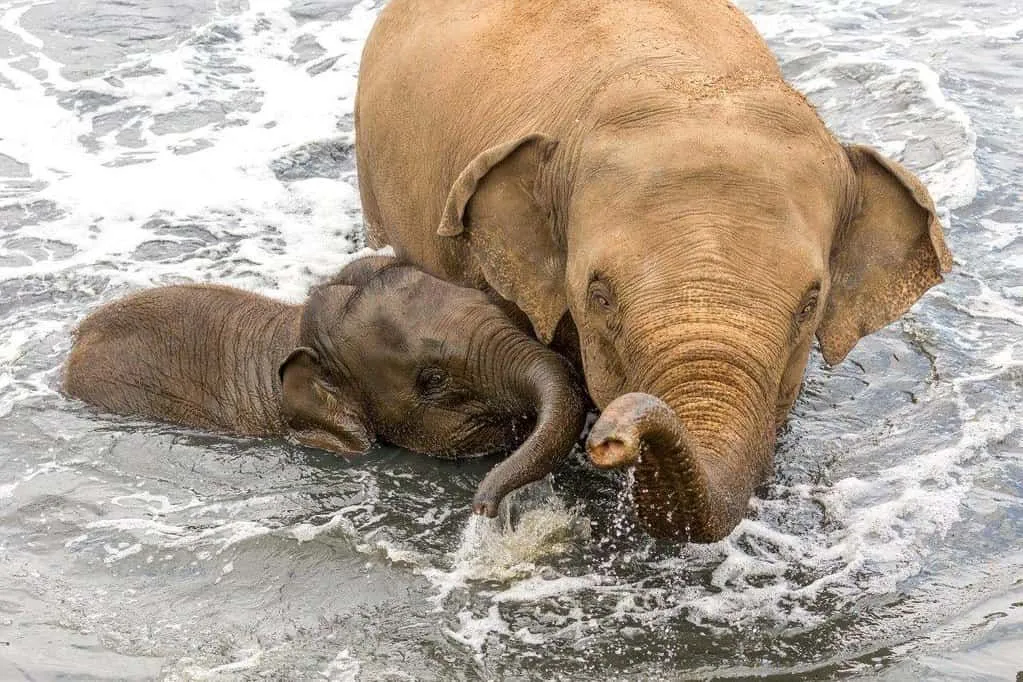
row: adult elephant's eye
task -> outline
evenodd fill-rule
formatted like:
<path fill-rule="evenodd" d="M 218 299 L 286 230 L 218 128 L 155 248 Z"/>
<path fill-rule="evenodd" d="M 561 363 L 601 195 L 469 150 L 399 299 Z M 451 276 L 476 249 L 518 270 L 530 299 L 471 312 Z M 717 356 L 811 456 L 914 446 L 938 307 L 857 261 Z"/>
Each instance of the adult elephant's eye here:
<path fill-rule="evenodd" d="M 438 368 L 431 367 L 423 369 L 419 374 L 416 382 L 418 391 L 422 395 L 429 397 L 439 394 L 446 386 L 448 382 L 448 376 L 444 371 Z"/>
<path fill-rule="evenodd" d="M 807 291 L 802 300 L 801 306 L 797 314 L 797 321 L 801 324 L 812 318 L 817 310 L 819 299 L 819 285 L 815 285 Z"/>
<path fill-rule="evenodd" d="M 589 288 L 589 298 L 593 306 L 600 310 L 607 312 L 612 310 L 614 306 L 614 299 L 609 287 L 602 279 L 596 278 L 591 281 Z"/>

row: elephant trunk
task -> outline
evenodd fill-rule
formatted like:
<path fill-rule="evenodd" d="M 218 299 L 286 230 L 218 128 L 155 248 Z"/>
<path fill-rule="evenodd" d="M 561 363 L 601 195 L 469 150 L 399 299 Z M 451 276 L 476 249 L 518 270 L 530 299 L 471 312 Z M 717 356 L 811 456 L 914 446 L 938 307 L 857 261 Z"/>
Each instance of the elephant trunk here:
<path fill-rule="evenodd" d="M 768 379 L 751 357 L 741 358 L 734 348 L 725 352 L 719 343 L 680 343 L 673 354 L 662 353 L 678 363 L 658 371 L 654 380 L 636 382 L 649 387 L 651 393 L 629 393 L 619 396 L 607 406 L 588 437 L 587 450 L 591 461 L 600 468 L 634 467 L 633 499 L 639 522 L 652 536 L 697 542 L 715 542 L 727 536 L 742 519 L 754 490 L 766 473 L 773 455 L 775 428 Z"/>
<path fill-rule="evenodd" d="M 753 486 L 750 482 L 725 476 L 724 467 L 720 467 L 712 454 L 700 448 L 671 407 L 655 396 L 643 393 L 630 393 L 619 397 L 609 405 L 591 431 L 586 445 L 591 461 L 597 466 L 605 469 L 635 466 L 633 490 L 634 503 L 639 521 L 651 536 L 697 542 L 714 542 L 726 536 L 740 521 Z"/>
<path fill-rule="evenodd" d="M 491 470 L 481 483 L 473 500 L 473 512 L 495 518 L 501 501 L 508 493 L 531 482 L 540 480 L 566 459 L 581 431 L 586 417 L 586 405 L 579 380 L 568 362 L 531 339 L 522 339 L 518 348 L 519 366 L 511 374 L 513 378 L 510 388 L 517 402 L 527 405 L 536 416 L 534 428 L 525 441 L 510 455 Z"/>

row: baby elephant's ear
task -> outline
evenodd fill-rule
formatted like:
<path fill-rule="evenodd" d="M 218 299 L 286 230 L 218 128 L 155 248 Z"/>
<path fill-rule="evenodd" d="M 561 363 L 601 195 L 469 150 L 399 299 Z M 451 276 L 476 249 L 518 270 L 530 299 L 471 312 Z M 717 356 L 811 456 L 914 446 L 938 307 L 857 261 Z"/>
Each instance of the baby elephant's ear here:
<path fill-rule="evenodd" d="M 345 387 L 336 385 L 326 374 L 315 351 L 306 347 L 298 347 L 278 367 L 282 390 L 282 416 L 297 440 L 304 445 L 348 456 L 366 453 L 372 444 L 372 435 L 365 413 L 354 397 L 354 391 L 345 392 Z"/>

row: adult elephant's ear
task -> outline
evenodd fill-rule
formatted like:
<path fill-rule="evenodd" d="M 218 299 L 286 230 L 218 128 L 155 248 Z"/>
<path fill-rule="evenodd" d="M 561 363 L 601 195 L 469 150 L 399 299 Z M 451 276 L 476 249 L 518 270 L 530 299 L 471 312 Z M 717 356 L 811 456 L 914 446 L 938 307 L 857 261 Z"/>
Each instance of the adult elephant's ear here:
<path fill-rule="evenodd" d="M 290 353 L 279 367 L 279 376 L 282 388 L 282 415 L 295 438 L 304 445 L 334 452 L 343 455 L 364 454 L 372 445 L 372 434 L 364 411 L 355 398 L 356 392 L 337 385 L 326 373 L 316 352 L 312 348 L 300 347 Z"/>
<path fill-rule="evenodd" d="M 827 305 L 817 335 L 825 360 L 832 365 L 841 362 L 858 340 L 897 319 L 930 287 L 943 281 L 942 273 L 950 271 L 952 261 L 932 199 L 924 186 L 910 171 L 871 148 L 857 145 L 847 147 L 846 151 L 856 175 L 858 190 L 855 212 L 833 241 L 830 260 L 831 282 Z"/>
<path fill-rule="evenodd" d="M 564 287 L 565 248 L 554 235 L 551 197 L 541 189 L 540 178 L 558 143 L 543 135 L 534 133 L 487 149 L 469 163 L 454 182 L 449 192 L 437 234 L 444 237 L 466 236 L 472 255 L 489 285 L 502 297 L 513 302 L 528 316 L 539 339 L 549 344 L 561 318 L 567 309 Z"/>

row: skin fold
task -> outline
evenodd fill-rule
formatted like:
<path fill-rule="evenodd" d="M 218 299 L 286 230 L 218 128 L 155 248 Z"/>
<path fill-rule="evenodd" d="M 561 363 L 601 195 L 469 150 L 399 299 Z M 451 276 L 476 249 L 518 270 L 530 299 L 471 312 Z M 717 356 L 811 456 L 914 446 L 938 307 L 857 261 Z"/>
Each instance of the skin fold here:
<path fill-rule="evenodd" d="M 484 478 L 473 501 L 474 512 L 494 517 L 506 493 L 548 474 L 568 455 L 582 428 L 585 412 L 584 396 L 571 364 L 517 327 L 481 292 L 452 285 L 388 258 L 375 256 L 354 261 L 330 281 L 313 289 L 303 305 L 290 305 L 233 288 L 208 285 L 169 286 L 144 291 L 107 304 L 80 322 L 64 374 L 63 392 L 111 412 L 151 417 L 189 426 L 256 436 L 285 436 L 305 445 L 347 455 L 366 453 L 375 438 L 435 457 L 458 458 L 519 447 Z"/>
<path fill-rule="evenodd" d="M 712 542 L 727 536 L 745 515 L 754 488 L 772 472 L 775 436 L 799 390 L 815 337 L 828 364 L 839 363 L 860 338 L 899 318 L 952 264 L 929 192 L 909 170 L 868 147 L 838 143 L 803 97 L 785 82 L 774 57 L 746 17 L 728 2 L 667 0 L 392 0 L 380 14 L 363 52 L 355 112 L 360 189 L 372 244 L 393 246 L 398 257 L 448 281 L 493 292 L 528 318 L 538 338 L 580 362 L 590 396 L 603 411 L 588 440 L 589 455 L 598 466 L 635 468 L 634 500 L 638 519 L 650 534 L 686 541 Z"/>

